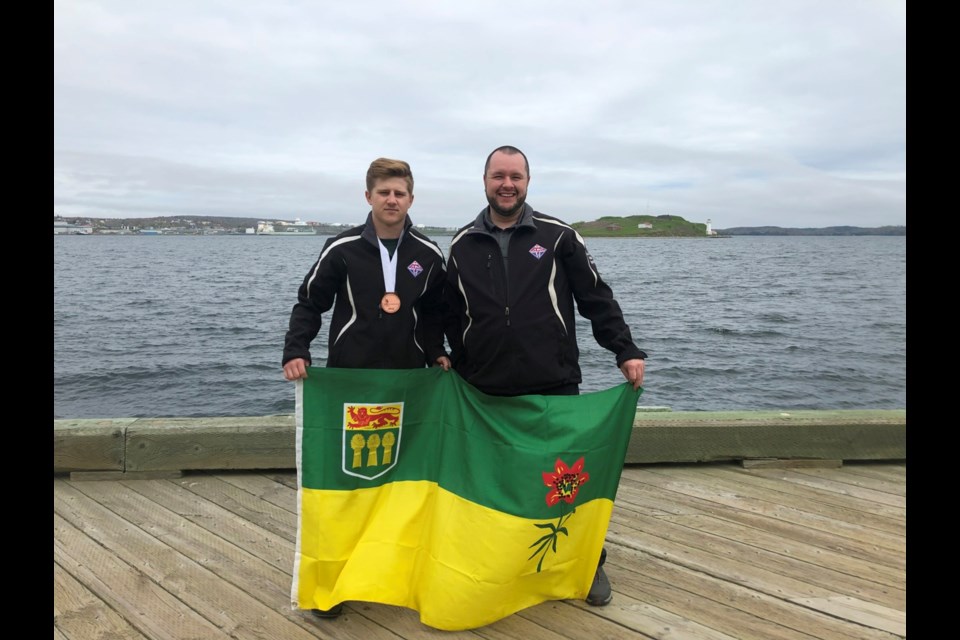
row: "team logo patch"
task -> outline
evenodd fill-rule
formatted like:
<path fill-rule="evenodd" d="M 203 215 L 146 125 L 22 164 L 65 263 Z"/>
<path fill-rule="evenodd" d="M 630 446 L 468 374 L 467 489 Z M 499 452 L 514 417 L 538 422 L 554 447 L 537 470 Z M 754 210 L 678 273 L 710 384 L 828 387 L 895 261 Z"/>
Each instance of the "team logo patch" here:
<path fill-rule="evenodd" d="M 529 251 L 529 253 L 539 260 L 545 254 L 547 250 L 543 247 L 536 243 Z"/>
<path fill-rule="evenodd" d="M 345 403 L 343 425 L 343 460 L 342 469 L 345 474 L 368 479 L 374 479 L 384 474 L 396 465 L 399 455 L 402 428 L 403 402 L 384 404 Z"/>
<path fill-rule="evenodd" d="M 413 261 L 407 268 L 408 271 L 415 277 L 416 277 L 423 272 L 423 268 L 417 261 Z"/>

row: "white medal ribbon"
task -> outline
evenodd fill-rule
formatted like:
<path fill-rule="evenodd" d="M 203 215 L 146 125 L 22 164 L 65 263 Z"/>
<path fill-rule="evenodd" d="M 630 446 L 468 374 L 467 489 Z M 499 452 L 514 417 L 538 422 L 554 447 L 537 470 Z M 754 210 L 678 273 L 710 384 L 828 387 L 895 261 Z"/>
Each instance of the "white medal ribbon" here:
<path fill-rule="evenodd" d="M 399 239 L 392 258 L 389 255 L 389 251 L 378 238 L 378 244 L 380 249 L 381 261 L 385 287 L 385 292 L 395 292 L 397 258 L 399 251 Z"/>

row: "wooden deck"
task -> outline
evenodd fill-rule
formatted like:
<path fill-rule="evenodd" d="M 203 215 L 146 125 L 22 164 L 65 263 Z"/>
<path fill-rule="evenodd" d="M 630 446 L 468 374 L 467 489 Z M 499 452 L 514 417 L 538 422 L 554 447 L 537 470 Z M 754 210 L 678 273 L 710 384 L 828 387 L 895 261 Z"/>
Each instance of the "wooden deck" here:
<path fill-rule="evenodd" d="M 862 460 L 835 464 L 766 466 L 736 463 L 632 464 L 624 469 L 607 539 L 607 570 L 615 595 L 608 607 L 593 608 L 580 601 L 549 601 L 488 626 L 465 632 L 442 632 L 423 626 L 414 610 L 352 601 L 338 620 L 320 620 L 289 607 L 296 526 L 296 471 L 202 471 L 149 479 L 72 480 L 62 473 L 54 478 L 54 639 L 238 640 L 480 638 L 495 640 L 619 639 L 650 638 L 704 640 L 854 639 L 883 640 L 906 637 L 906 463 Z"/>

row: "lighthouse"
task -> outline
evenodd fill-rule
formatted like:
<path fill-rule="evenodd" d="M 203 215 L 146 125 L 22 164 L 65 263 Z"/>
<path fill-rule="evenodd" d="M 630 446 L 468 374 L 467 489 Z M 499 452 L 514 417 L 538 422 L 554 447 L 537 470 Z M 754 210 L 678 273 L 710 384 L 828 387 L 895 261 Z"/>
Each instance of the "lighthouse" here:
<path fill-rule="evenodd" d="M 706 219 L 706 235 L 708 236 L 712 236 L 713 234 L 711 227 L 711 223 L 712 224 L 710 219 Z"/>

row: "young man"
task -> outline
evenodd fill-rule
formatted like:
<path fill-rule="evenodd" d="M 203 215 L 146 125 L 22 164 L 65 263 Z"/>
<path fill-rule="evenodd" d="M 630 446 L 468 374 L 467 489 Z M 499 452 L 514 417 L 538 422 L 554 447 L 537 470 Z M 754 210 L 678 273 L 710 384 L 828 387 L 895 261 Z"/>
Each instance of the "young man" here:
<path fill-rule="evenodd" d="M 498 396 L 578 394 L 582 380 L 575 326 L 575 311 L 591 321 L 596 342 L 615 354 L 617 365 L 635 390 L 642 385 L 646 354 L 637 347 L 609 286 L 603 281 L 580 235 L 563 221 L 536 211 L 525 202 L 530 175 L 527 157 L 516 147 L 505 146 L 495 149 L 487 158 L 483 178 L 488 204 L 473 221 L 456 232 L 449 248 L 446 295 L 448 310 L 446 331 L 454 369 L 466 380 L 485 393 Z M 602 568 L 606 555 L 604 548 L 587 602 L 602 607 L 612 600 L 611 586 Z"/>
<path fill-rule="evenodd" d="M 291 381 L 307 377 L 306 367 L 313 362 L 309 347 L 321 328 L 321 315 L 333 308 L 329 331 L 327 366 L 346 368 L 419 368 L 436 364 L 448 371 L 450 362 L 444 347 L 441 306 L 446 266 L 439 245 L 413 227 L 407 212 L 413 201 L 413 175 L 407 162 L 379 157 L 367 171 L 365 197 L 371 208 L 364 225 L 353 228 L 327 240 L 316 262 L 306 275 L 299 289 L 297 303 L 293 306 L 285 339 L 282 362 L 284 378 Z M 342 604 L 327 611 L 313 610 L 316 616 L 329 618 L 340 616 Z"/>

